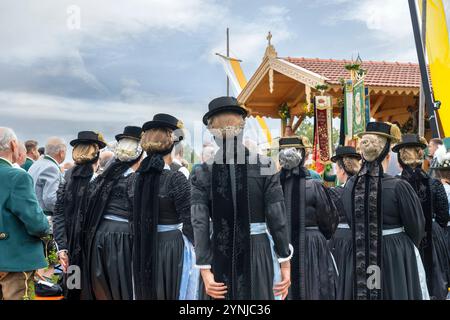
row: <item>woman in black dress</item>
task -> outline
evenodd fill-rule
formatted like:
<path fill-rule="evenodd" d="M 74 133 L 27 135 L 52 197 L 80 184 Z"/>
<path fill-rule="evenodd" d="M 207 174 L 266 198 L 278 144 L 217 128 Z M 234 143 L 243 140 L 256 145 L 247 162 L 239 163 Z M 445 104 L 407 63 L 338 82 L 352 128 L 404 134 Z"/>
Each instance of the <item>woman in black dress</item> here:
<path fill-rule="evenodd" d="M 384 173 L 388 166 L 390 158 L 389 153 L 391 144 L 399 141 L 401 137 L 400 131 L 397 126 L 380 122 L 370 122 L 367 126 L 366 132 L 362 133 L 360 146 L 363 159 L 362 168 L 359 173 L 347 181 L 341 199 L 352 230 L 353 246 L 353 299 L 364 300 L 374 300 L 378 299 L 393 300 L 402 300 L 427 299 L 428 295 L 423 265 L 417 247 L 423 238 L 425 227 L 425 221 L 421 207 L 420 201 L 411 186 L 405 180 L 393 177 Z"/>
<path fill-rule="evenodd" d="M 332 162 L 336 163 L 336 175 L 341 185 L 336 187 L 330 188 L 330 194 L 339 211 L 339 224 L 335 233 L 329 242 L 329 246 L 337 265 L 339 276 L 337 280 L 337 292 L 336 299 L 341 300 L 348 300 L 352 298 L 353 285 L 352 282 L 353 269 L 352 232 L 344 211 L 341 199 L 345 184 L 349 178 L 357 174 L 361 167 L 360 163 L 361 155 L 357 153 L 354 147 L 348 146 L 341 146 L 336 149 L 336 154 L 331 158 Z"/>
<path fill-rule="evenodd" d="M 427 276 L 428 289 L 432 299 L 442 300 L 446 298 L 448 283 L 448 267 L 449 259 L 447 249 L 445 231 L 448 220 L 448 201 L 444 186 L 438 179 L 431 178 L 422 168 L 424 156 L 424 151 L 427 146 L 426 140 L 415 134 L 402 135 L 402 141 L 391 149 L 399 154 L 397 158 L 402 169 L 401 177 L 409 183 L 413 187 L 421 202 L 423 212 L 425 216 L 425 227 L 426 235 L 420 244 L 419 248 Z"/>
<path fill-rule="evenodd" d="M 279 158 L 281 167 L 280 178 L 284 193 L 287 213 L 290 228 L 291 240 L 294 250 L 291 273 L 292 284 L 289 295 L 289 299 L 316 300 L 334 300 L 336 296 L 336 284 L 337 272 L 335 262 L 327 244 L 327 239 L 330 239 L 335 231 L 339 221 L 338 213 L 327 189 L 317 180 L 312 179 L 309 172 L 303 165 L 305 158 L 305 148 L 310 147 L 306 139 L 294 136 L 281 138 L 279 142 L 280 153 Z"/>
<path fill-rule="evenodd" d="M 69 265 L 72 265 L 80 267 L 82 262 L 81 237 L 83 218 L 89 193 L 87 192 L 90 182 L 94 176 L 98 166 L 100 149 L 103 149 L 106 145 L 101 134 L 90 131 L 83 131 L 78 133 L 78 138 L 69 143 L 73 146 L 72 157 L 76 165 L 66 172 L 63 182 L 59 186 L 53 219 L 54 238 L 57 247 L 59 259 L 65 273 Z M 80 290 L 76 289 L 69 290 L 64 286 L 65 295 L 66 299 L 75 300 L 80 299 Z"/>
<path fill-rule="evenodd" d="M 213 135 L 219 148 L 214 157 L 196 168 L 191 174 L 192 194 L 192 202 L 191 211 L 196 244 L 196 264 L 201 270 L 203 293 L 214 299 L 243 300 L 264 300 L 283 299 L 287 296 L 290 283 L 290 263 L 291 255 L 286 214 L 282 191 L 274 162 L 267 158 L 252 152 L 243 145 L 243 130 L 247 113 L 234 97 L 220 97 L 212 100 L 208 107 L 209 111 L 203 116 L 203 121 Z"/>
<path fill-rule="evenodd" d="M 199 271 L 193 268 L 195 261 L 195 256 L 193 246 L 194 241 L 190 213 L 190 184 L 182 172 L 170 170 L 171 154 L 174 144 L 182 139 L 182 122 L 169 114 L 156 114 L 152 120 L 144 124 L 141 144 L 148 156 L 143 161 L 136 174 L 134 207 L 133 212 L 133 232 L 134 236 L 133 261 L 133 270 L 135 298 L 139 300 L 172 300 L 197 299 L 199 279 Z"/>
<path fill-rule="evenodd" d="M 117 143 L 114 149 L 115 159 L 109 165 L 92 183 L 90 187 L 90 197 L 84 227 L 86 234 L 84 244 L 84 248 L 86 255 L 86 275 L 83 282 L 82 298 L 100 300 L 133 300 L 133 292 L 131 260 L 132 246 L 132 235 L 129 221 L 132 213 L 135 171 L 139 166 L 143 152 L 140 146 L 141 127 L 127 126 L 123 133 L 116 136 Z"/>

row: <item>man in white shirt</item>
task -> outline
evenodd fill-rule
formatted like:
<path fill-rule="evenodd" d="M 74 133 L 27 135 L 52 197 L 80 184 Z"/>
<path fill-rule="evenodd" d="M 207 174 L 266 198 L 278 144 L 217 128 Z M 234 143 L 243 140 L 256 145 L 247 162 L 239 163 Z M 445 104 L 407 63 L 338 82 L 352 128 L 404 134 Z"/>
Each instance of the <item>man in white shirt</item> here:
<path fill-rule="evenodd" d="M 187 179 L 189 179 L 190 174 L 188 169 L 185 165 L 185 161 L 186 162 L 183 157 L 184 152 L 183 149 L 183 144 L 181 143 L 176 143 L 174 147 L 174 155 L 172 159 L 172 163 L 170 166 L 171 170 L 179 171 L 184 174 Z"/>

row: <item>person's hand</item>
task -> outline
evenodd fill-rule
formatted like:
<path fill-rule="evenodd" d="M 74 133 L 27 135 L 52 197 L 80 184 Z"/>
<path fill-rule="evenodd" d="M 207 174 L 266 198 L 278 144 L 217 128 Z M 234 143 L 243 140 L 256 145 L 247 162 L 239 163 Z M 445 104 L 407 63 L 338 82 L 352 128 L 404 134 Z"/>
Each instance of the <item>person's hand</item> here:
<path fill-rule="evenodd" d="M 282 263 L 281 264 L 281 279 L 282 281 L 275 285 L 274 288 L 274 295 L 277 296 L 282 296 L 282 300 L 284 300 L 288 294 L 288 291 L 291 284 L 291 270 L 290 261 L 286 261 Z"/>
<path fill-rule="evenodd" d="M 66 251 L 62 251 L 58 253 L 58 255 L 59 261 L 63 269 L 63 272 L 66 273 L 69 265 L 69 259 L 68 255 Z"/>
<path fill-rule="evenodd" d="M 225 299 L 225 295 L 227 292 L 227 288 L 224 283 L 219 283 L 215 282 L 213 273 L 212 273 L 210 269 L 203 269 L 201 270 L 201 274 L 205 287 L 206 293 L 210 296 L 215 299 Z"/>

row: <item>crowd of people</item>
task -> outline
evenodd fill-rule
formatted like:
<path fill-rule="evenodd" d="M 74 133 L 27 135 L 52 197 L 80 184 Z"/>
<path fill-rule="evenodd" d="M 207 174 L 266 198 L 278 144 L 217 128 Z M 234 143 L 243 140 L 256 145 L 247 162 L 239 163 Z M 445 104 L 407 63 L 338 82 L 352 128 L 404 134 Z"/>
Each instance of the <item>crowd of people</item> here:
<path fill-rule="evenodd" d="M 66 143 L 58 137 L 49 138 L 43 151 L 35 141 L 20 142 L 11 128 L 0 127 L 0 300 L 22 299 L 27 294 L 28 284 L 35 271 L 48 267 L 46 252 L 54 245 L 63 274 L 61 282 L 65 298 L 71 300 L 170 300 L 243 299 L 260 300 L 445 299 L 450 282 L 450 235 L 449 224 L 450 180 L 450 154 L 441 140 L 435 138 L 429 142 L 415 134 L 402 135 L 395 124 L 371 121 L 360 137 L 358 146 L 338 146 L 332 160 L 335 164 L 336 186 L 327 186 L 316 173 L 304 165 L 311 146 L 307 138 L 299 136 L 281 137 L 277 148 L 269 151 L 277 157 L 261 155 L 246 147 L 242 136 L 247 112 L 233 97 L 220 97 L 211 101 L 202 121 L 214 137 L 216 146 L 206 145 L 202 153 L 202 162 L 191 167 L 183 158 L 183 129 L 181 120 L 169 114 L 157 114 L 141 127 L 128 126 L 115 136 L 115 146 L 108 146 L 101 134 L 93 131 L 82 131 L 71 141 L 73 165 L 64 165 L 67 149 Z M 393 151 L 396 155 L 401 173 L 394 177 L 387 173 Z M 424 165 L 428 156 L 431 167 L 426 171 Z"/>

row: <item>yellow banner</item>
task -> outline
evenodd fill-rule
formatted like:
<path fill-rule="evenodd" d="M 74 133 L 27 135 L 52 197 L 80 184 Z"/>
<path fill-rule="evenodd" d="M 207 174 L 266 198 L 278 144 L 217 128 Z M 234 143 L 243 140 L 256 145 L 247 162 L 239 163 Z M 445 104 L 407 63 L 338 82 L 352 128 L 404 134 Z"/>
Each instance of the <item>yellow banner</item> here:
<path fill-rule="evenodd" d="M 448 22 L 450 19 L 450 0 L 427 0 L 426 46 L 431 78 L 431 83 L 435 100 L 441 101 L 441 107 L 438 111 L 439 118 L 443 132 L 440 133 L 442 137 L 450 137 L 450 50 Z M 421 1 L 419 3 L 421 7 Z"/>

